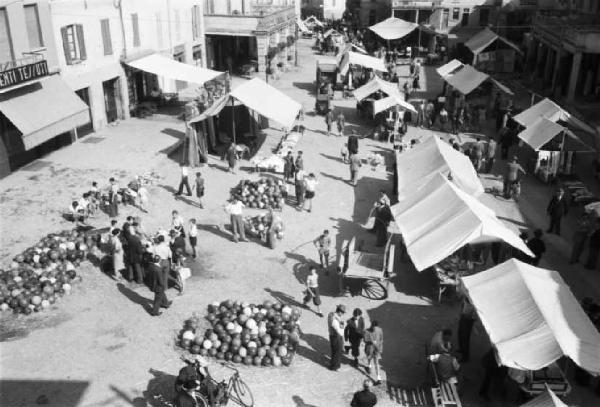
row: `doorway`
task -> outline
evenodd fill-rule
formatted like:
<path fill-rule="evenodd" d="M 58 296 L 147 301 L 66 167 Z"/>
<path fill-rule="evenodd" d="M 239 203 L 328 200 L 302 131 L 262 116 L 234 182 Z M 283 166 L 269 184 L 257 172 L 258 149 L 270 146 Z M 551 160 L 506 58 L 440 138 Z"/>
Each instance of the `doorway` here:
<path fill-rule="evenodd" d="M 119 78 L 115 78 L 103 82 L 103 89 L 105 104 L 105 108 L 107 119 L 107 123 L 112 123 L 119 119 L 119 108 L 120 82 Z"/>

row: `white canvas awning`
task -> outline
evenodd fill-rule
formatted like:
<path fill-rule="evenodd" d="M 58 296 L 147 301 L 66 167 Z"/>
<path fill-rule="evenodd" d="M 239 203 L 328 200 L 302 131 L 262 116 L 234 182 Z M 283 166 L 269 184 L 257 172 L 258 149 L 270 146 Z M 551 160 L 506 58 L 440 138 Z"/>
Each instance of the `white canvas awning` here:
<path fill-rule="evenodd" d="M 322 27 L 325 25 L 313 15 L 306 18 L 304 21 L 305 24 L 313 24 Z"/>
<path fill-rule="evenodd" d="M 298 17 L 297 16 L 296 23 L 299 29 L 302 33 L 311 33 L 311 32 L 303 21 Z"/>
<path fill-rule="evenodd" d="M 393 17 L 391 17 L 368 28 L 385 40 L 393 40 L 402 38 L 409 34 L 420 26 L 417 24 Z"/>
<path fill-rule="evenodd" d="M 440 173 L 447 177 L 451 176 L 452 182 L 464 191 L 473 196 L 480 196 L 485 191 L 469 158 L 435 135 L 426 138 L 409 150 L 397 155 L 398 194 L 401 198 L 428 180 Z"/>
<path fill-rule="evenodd" d="M 546 388 L 546 390 L 533 399 L 526 403 L 521 405 L 520 407 L 568 407 L 568 405 L 561 401 L 551 389 Z"/>
<path fill-rule="evenodd" d="M 536 151 L 539 151 L 544 145 L 563 132 L 565 132 L 565 144 L 564 149 L 568 151 L 591 152 L 595 150 L 588 146 L 581 139 L 568 129 L 550 120 L 543 117 L 541 117 L 535 122 L 526 128 L 518 134 L 518 137 L 530 146 Z"/>
<path fill-rule="evenodd" d="M 354 44 L 350 43 L 346 43 L 339 53 L 336 55 L 336 59 L 338 66 L 340 65 L 346 53 L 350 51 L 355 50 L 363 54 L 368 55 L 367 51 L 360 47 Z"/>
<path fill-rule="evenodd" d="M 285 94 L 258 78 L 254 78 L 239 86 L 230 93 L 231 96 L 237 99 L 248 107 L 262 115 L 277 122 L 286 128 L 291 129 L 301 108 L 300 104 Z"/>
<path fill-rule="evenodd" d="M 595 130 L 590 126 L 578 119 L 549 99 L 545 98 L 529 108 L 515 116 L 513 119 L 523 126 L 526 127 L 533 125 L 541 116 L 553 122 L 563 121 L 574 127 L 592 134 L 595 134 Z"/>
<path fill-rule="evenodd" d="M 441 77 L 444 78 L 449 75 L 451 75 L 455 73 L 459 70 L 463 68 L 465 65 L 457 59 L 453 59 L 453 60 L 438 68 L 436 70 Z"/>
<path fill-rule="evenodd" d="M 453 75 L 448 75 L 444 78 L 447 83 L 464 95 L 468 95 L 490 77 L 486 74 L 481 72 L 469 65 L 466 65 Z"/>
<path fill-rule="evenodd" d="M 340 65 L 340 74 L 345 75 L 349 68 L 349 64 L 359 65 L 363 67 L 383 72 L 387 71 L 384 60 L 367 55 L 351 51 L 348 51 L 342 58 Z"/>
<path fill-rule="evenodd" d="M 398 106 L 405 110 L 409 110 L 417 114 L 417 112 L 413 105 L 396 96 L 388 96 L 388 97 L 373 101 L 373 114 L 377 114 L 388 109 Z"/>
<path fill-rule="evenodd" d="M 214 79 L 224 73 L 203 68 L 183 63 L 163 56 L 158 54 L 154 54 L 132 61 L 126 63 L 130 66 L 137 69 L 170 79 L 203 85 L 204 83 Z"/>
<path fill-rule="evenodd" d="M 490 339 L 497 351 L 500 363 L 505 366 L 522 370 L 536 370 L 546 367 L 564 355 L 572 359 L 576 364 L 593 374 L 600 374 L 600 334 L 582 309 L 579 303 L 558 272 L 535 267 L 512 259 L 485 271 L 468 277 L 462 277 L 469 296 Z"/>
<path fill-rule="evenodd" d="M 398 88 L 397 84 L 383 80 L 378 77 L 374 77 L 373 79 L 366 84 L 355 90 L 353 93 L 355 97 L 359 102 L 376 92 L 381 91 L 390 96 L 397 96 L 403 99 L 403 94 Z"/>
<path fill-rule="evenodd" d="M 512 48 L 516 50 L 517 52 L 522 53 L 518 46 L 505 38 L 497 34 L 488 28 L 484 28 L 484 29 L 476 34 L 466 41 L 464 45 L 471 50 L 473 54 L 477 55 L 483 51 L 496 40 L 501 41 Z"/>
<path fill-rule="evenodd" d="M 419 189 L 414 191 L 391 208 L 396 223 L 401 233 L 409 255 L 417 270 L 421 271 L 441 261 L 469 243 L 478 243 L 488 241 L 503 241 L 532 256 L 534 256 L 517 234 L 502 223 L 495 215 L 493 211 L 475 198 L 456 187 L 443 175 L 438 173 Z"/>
<path fill-rule="evenodd" d="M 333 29 L 329 29 L 323 34 L 324 38 L 326 38 L 332 35 L 343 36 L 337 30 Z"/>

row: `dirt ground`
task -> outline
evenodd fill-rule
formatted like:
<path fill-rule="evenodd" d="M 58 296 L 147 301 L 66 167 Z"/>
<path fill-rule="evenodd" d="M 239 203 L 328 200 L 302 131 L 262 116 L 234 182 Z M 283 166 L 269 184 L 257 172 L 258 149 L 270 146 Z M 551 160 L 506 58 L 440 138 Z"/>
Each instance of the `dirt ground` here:
<path fill-rule="evenodd" d="M 43 235 L 71 227 L 60 215 L 72 199 L 88 189 L 94 179 L 104 186 L 111 175 L 125 183 L 136 174 L 156 170 L 163 178 L 151 190 L 149 215 L 127 206 L 120 213 L 121 223 L 128 214 L 141 215 L 146 230 L 152 231 L 169 224 L 171 210 L 176 209 L 187 219 L 195 216 L 201 225 L 198 260 L 190 264 L 194 273 L 182 297 L 169 290 L 173 305 L 161 317 L 153 318 L 146 311 L 153 295 L 146 287 L 117 283 L 88 262 L 83 268 L 83 282 L 47 312 L 28 317 L 0 316 L 0 404 L 4 406 L 30 406 L 41 404 L 58 407 L 79 406 L 163 406 L 172 395 L 172 384 L 181 364 L 176 339 L 184 321 L 195 312 L 203 314 L 208 303 L 229 299 L 256 302 L 272 299 L 293 303 L 301 300 L 304 280 L 310 264 L 318 260 L 312 241 L 325 227 L 334 234 L 336 249 L 345 240 L 357 235 L 369 245 L 373 237 L 361 227 L 380 188 L 392 193 L 391 173 L 363 167 L 358 187 L 348 185 L 349 168 L 341 162 L 340 151 L 345 139 L 326 136 L 324 118 L 313 114 L 314 54 L 305 40 L 299 46 L 301 66 L 287 73 L 273 85 L 304 105 L 306 132 L 298 147 L 304 151 L 306 170 L 316 173 L 319 183 L 312 213 L 299 212 L 288 205 L 281 214 L 285 223 L 285 236 L 273 251 L 256 242 L 234 244 L 227 232 L 216 227 L 227 220 L 222 208 L 232 188 L 243 178 L 257 179 L 259 175 L 242 170 L 234 174 L 226 173 L 224 163 L 213 157 L 201 170 L 206 180 L 205 209 L 198 209 L 186 198 L 175 199 L 173 193 L 179 179 L 177 157 L 167 155 L 183 136 L 184 125 L 177 121 L 132 119 L 88 137 L 38 161 L 0 181 L 0 262 L 5 265 L 15 254 L 38 241 Z M 350 309 L 361 308 L 369 320 L 377 319 L 385 332 L 383 366 L 386 382 L 376 389 L 380 406 L 398 405 L 392 396 L 398 389 L 419 386 L 425 382 L 424 345 L 437 329 L 458 326 L 458 305 L 454 300 L 438 304 L 432 301 L 434 290 L 431 275 L 417 273 L 410 265 L 396 260 L 398 276 L 391 283 L 389 297 L 381 302 L 360 297 L 336 297 L 336 278 L 323 272 L 320 277 L 325 314 L 341 302 Z M 326 320 L 305 309 L 301 321 L 304 334 L 299 353 L 290 368 L 240 367 L 241 375 L 253 391 L 256 407 L 327 407 L 346 406 L 367 375 L 346 362 L 338 373 L 327 370 L 328 348 Z M 545 225 L 542 208 L 552 190 L 528 178 L 519 205 L 487 195 L 482 200 L 496 210 L 514 229 Z M 598 299 L 600 274 L 567 265 L 569 242 L 557 236 L 548 236 L 550 250 L 542 265 L 560 270 L 578 296 L 595 295 Z M 478 360 L 487 347 L 485 332 L 480 328 L 473 333 L 473 361 L 464 366 L 464 406 L 514 406 L 515 401 L 499 399 L 484 403 L 476 396 L 482 371 Z M 353 99 L 334 101 L 338 109 L 343 109 L 350 127 L 363 134 L 370 130 L 356 119 Z M 584 407 L 597 403 L 588 390 L 575 385 L 568 402 Z M 367 139 L 361 141 L 359 154 L 380 153 L 391 159 L 390 146 Z M 442 84 L 430 68 L 425 69 L 425 94 L 436 94 Z M 269 129 L 261 153 L 268 153 L 282 135 L 275 129 Z M 108 218 L 102 214 L 91 222 L 97 227 L 108 227 Z M 227 378 L 230 372 L 213 363 L 214 376 Z M 410 135 L 422 137 L 428 130 L 410 128 Z M 565 222 L 566 237 L 572 229 L 572 218 Z M 488 186 L 497 181 L 490 177 L 482 180 Z"/>

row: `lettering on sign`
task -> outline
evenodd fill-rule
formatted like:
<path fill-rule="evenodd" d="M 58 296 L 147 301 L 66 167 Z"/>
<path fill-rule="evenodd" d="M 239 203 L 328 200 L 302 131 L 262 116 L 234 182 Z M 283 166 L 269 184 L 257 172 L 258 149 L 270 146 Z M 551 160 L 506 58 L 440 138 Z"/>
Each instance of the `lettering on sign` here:
<path fill-rule="evenodd" d="M 0 89 L 6 88 L 38 78 L 43 77 L 48 75 L 48 68 L 46 60 L 26 65 L 1 72 L 0 73 Z"/>

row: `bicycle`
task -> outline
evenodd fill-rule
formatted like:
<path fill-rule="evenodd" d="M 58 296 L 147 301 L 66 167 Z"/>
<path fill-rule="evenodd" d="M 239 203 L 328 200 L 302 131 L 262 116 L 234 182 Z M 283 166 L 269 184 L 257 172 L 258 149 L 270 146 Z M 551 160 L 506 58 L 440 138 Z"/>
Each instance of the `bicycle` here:
<path fill-rule="evenodd" d="M 221 365 L 234 371 L 233 375 L 226 381 L 217 382 L 209 374 L 206 378 L 205 383 L 196 393 L 196 399 L 199 407 L 222 407 L 227 405 L 230 400 L 243 407 L 254 407 L 254 399 L 249 387 L 241 378 L 238 370 L 232 364 L 225 362 L 220 362 Z"/>

